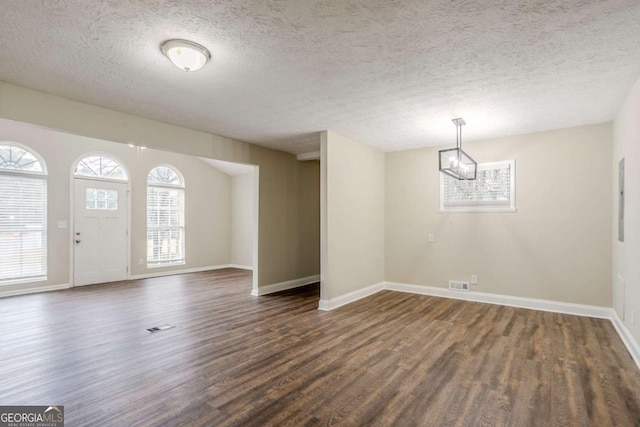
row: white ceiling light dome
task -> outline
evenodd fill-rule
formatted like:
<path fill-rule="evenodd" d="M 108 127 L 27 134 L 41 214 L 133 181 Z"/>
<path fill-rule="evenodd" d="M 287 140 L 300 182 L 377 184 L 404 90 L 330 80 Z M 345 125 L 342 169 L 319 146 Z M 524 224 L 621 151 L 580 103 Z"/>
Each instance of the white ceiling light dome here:
<path fill-rule="evenodd" d="M 161 46 L 162 51 L 177 67 L 186 71 L 196 71 L 203 67 L 211 57 L 210 51 L 203 46 L 197 43 L 191 41 L 178 39 L 173 39 L 164 42 Z"/>

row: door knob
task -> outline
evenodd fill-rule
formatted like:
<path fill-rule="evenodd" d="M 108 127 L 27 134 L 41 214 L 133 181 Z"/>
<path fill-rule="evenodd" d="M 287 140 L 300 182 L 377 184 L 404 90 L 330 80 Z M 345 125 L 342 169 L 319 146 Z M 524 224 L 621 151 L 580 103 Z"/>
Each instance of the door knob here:
<path fill-rule="evenodd" d="M 75 240 L 75 243 L 78 244 L 82 241 L 80 240 Z"/>

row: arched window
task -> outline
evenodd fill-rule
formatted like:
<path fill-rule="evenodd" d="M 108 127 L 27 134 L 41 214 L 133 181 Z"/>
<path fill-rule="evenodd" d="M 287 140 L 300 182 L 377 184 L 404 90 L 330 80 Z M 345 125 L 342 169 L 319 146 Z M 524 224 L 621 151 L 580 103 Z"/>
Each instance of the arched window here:
<path fill-rule="evenodd" d="M 114 180 L 127 181 L 128 178 L 126 170 L 120 162 L 109 156 L 102 154 L 95 154 L 82 158 L 78 163 L 74 172 L 74 176 L 93 178 L 109 179 Z"/>
<path fill-rule="evenodd" d="M 40 156 L 23 145 L 12 142 L 0 142 L 0 285 L 22 281 L 30 281 L 47 280 L 47 186 L 46 165 Z"/>
<path fill-rule="evenodd" d="M 184 181 L 180 173 L 172 167 L 163 165 L 156 167 L 150 171 L 147 178 L 147 267 L 158 267 L 185 263 L 185 233 L 184 208 L 185 190 Z"/>

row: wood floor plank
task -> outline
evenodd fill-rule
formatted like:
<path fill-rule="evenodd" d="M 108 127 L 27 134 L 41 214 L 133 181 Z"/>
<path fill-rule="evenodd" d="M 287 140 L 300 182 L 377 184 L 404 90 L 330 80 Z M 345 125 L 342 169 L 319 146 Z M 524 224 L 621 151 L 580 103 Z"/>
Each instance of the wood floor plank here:
<path fill-rule="evenodd" d="M 0 405 L 64 404 L 68 426 L 163 426 L 410 426 L 529 425 L 552 426 L 638 426 L 640 421 L 640 374 L 610 321 L 418 295 L 384 291 L 330 312 L 318 311 L 318 284 L 260 297 L 251 296 L 251 272 L 227 269 L 215 271 L 116 283 L 0 299 Z M 152 334 L 145 329 L 168 322 L 176 328 Z"/>

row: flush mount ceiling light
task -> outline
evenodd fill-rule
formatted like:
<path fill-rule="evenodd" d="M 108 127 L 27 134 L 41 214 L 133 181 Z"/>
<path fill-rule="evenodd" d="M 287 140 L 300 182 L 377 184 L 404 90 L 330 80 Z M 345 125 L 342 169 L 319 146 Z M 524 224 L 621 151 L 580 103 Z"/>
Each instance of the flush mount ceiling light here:
<path fill-rule="evenodd" d="M 197 43 L 186 40 L 175 39 L 164 42 L 161 46 L 161 50 L 177 67 L 186 71 L 196 71 L 203 67 L 211 57 L 210 52 L 203 46 Z"/>
<path fill-rule="evenodd" d="M 475 180 L 477 175 L 477 163 L 462 150 L 462 144 L 461 127 L 466 124 L 463 118 L 456 118 L 452 120 L 456 127 L 456 148 L 443 150 L 439 150 L 439 171 L 459 180 Z"/>

